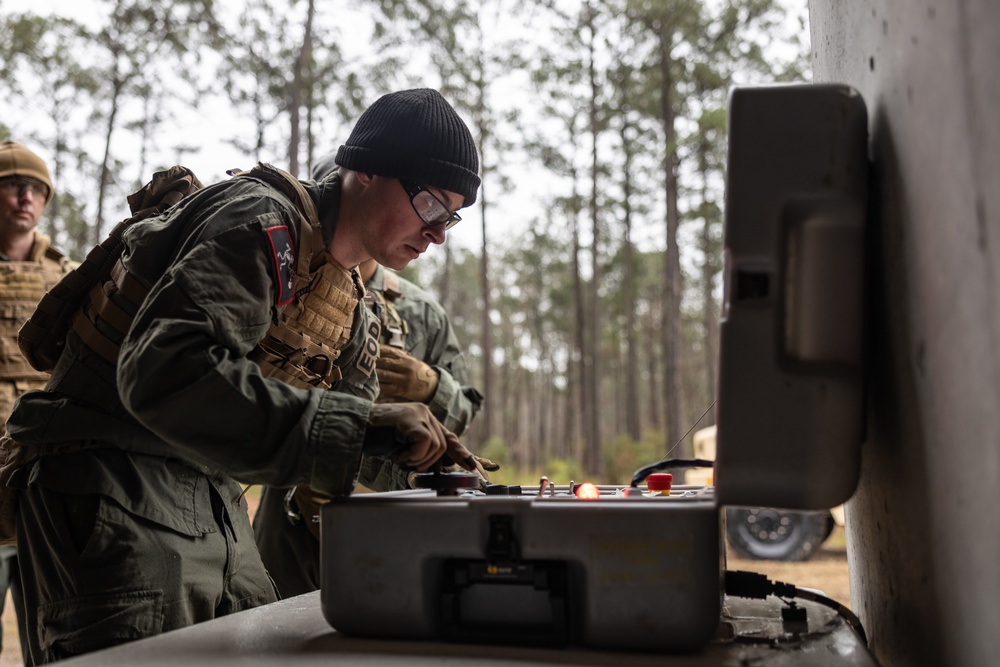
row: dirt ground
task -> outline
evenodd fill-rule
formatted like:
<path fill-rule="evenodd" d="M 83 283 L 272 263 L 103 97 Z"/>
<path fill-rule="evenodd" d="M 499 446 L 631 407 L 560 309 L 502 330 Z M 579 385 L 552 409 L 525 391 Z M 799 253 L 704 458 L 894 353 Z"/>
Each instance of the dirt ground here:
<path fill-rule="evenodd" d="M 769 579 L 791 584 L 800 587 L 820 590 L 827 596 L 850 607 L 850 597 L 844 528 L 838 526 L 813 558 L 802 563 L 787 563 L 772 561 L 743 560 L 728 556 L 728 569 L 750 571 L 765 574 Z M 8 593 L 2 616 L 3 636 L 3 646 L 0 652 L 0 667 L 14 667 L 22 664 L 14 610 Z M 247 494 L 251 504 L 251 516 L 253 515 L 255 502 L 254 494 Z"/>

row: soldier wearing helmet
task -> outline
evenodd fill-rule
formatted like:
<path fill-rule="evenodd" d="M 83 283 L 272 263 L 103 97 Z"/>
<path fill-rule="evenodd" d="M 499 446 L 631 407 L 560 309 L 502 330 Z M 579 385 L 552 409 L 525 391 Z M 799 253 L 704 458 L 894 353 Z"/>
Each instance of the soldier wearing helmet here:
<path fill-rule="evenodd" d="M 53 187 L 48 169 L 42 158 L 20 143 L 5 140 L 0 146 L 0 419 L 6 421 L 17 398 L 28 390 L 44 388 L 49 376 L 30 367 L 17 347 L 17 330 L 47 289 L 64 275 L 70 265 L 69 258 L 52 246 L 50 238 L 36 228 L 46 205 L 53 195 Z M 27 660 L 27 644 L 24 637 L 23 605 L 16 547 L 12 545 L 0 546 L 0 612 L 4 606 L 9 586 L 22 639 L 22 652 Z"/>

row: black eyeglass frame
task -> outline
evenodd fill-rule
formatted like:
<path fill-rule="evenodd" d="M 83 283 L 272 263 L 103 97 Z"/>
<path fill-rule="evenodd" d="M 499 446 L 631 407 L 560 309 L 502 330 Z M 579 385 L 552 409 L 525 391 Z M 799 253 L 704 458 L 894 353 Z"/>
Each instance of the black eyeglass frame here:
<path fill-rule="evenodd" d="M 408 179 L 398 179 L 409 198 L 411 206 L 424 223 L 429 226 L 433 227 L 441 224 L 445 224 L 445 230 L 449 230 L 462 220 L 461 216 L 456 212 L 452 212 L 444 202 L 428 189 Z M 446 218 L 439 220 L 428 220 L 420 212 L 415 204 L 414 200 L 420 193 L 425 193 L 440 205 L 443 211 L 447 214 Z"/>

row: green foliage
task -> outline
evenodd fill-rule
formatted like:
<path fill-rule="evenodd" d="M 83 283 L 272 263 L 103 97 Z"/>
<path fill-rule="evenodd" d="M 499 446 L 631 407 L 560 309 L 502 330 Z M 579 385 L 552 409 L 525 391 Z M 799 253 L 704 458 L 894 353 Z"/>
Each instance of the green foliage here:
<path fill-rule="evenodd" d="M 629 482 L 634 472 L 641 467 L 663 459 L 665 435 L 662 431 L 654 429 L 647 429 L 643 431 L 642 438 L 637 442 L 624 434 L 620 434 L 605 444 L 603 452 L 607 479 L 605 483 L 624 484 Z"/>
<path fill-rule="evenodd" d="M 502 466 L 507 465 L 510 459 L 509 451 L 503 439 L 495 436 L 488 439 L 477 451 L 479 455 L 491 460 Z"/>
<path fill-rule="evenodd" d="M 588 481 L 581 462 L 576 459 L 554 458 L 546 461 L 542 468 L 543 474 L 547 476 L 552 482 L 560 484 L 566 483 L 570 481 Z"/>
<path fill-rule="evenodd" d="M 85 257 L 91 247 L 90 226 L 86 218 L 84 204 L 78 196 L 71 192 L 62 192 L 56 191 L 55 197 L 45 209 L 45 214 L 41 223 L 52 237 L 60 241 L 59 245 L 70 257 L 79 258 Z"/>
<path fill-rule="evenodd" d="M 573 480 L 577 482 L 593 480 L 587 480 L 580 462 L 576 460 L 559 458 L 554 458 L 546 461 L 543 465 L 536 467 L 520 467 L 512 465 L 505 465 L 498 471 L 490 474 L 491 482 L 499 484 L 528 486 L 538 485 L 542 476 L 546 476 L 550 481 L 556 484 L 566 484 Z"/>

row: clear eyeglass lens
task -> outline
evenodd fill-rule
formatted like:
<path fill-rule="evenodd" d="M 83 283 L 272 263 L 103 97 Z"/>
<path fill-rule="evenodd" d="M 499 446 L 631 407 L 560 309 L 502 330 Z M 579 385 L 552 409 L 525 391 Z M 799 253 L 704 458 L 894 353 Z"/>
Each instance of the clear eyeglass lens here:
<path fill-rule="evenodd" d="M 425 224 L 433 227 L 444 223 L 446 230 L 450 229 L 462 219 L 458 214 L 450 212 L 446 205 L 431 192 L 411 181 L 400 178 L 400 182 L 410 199 L 412 207 Z"/>
<path fill-rule="evenodd" d="M 448 221 L 451 217 L 451 213 L 435 198 L 428 191 L 421 191 L 414 199 L 414 203 L 421 218 L 427 223 L 433 225 Z"/>
<path fill-rule="evenodd" d="M 8 180 L 0 183 L 0 189 L 5 195 L 16 194 L 20 195 L 25 190 L 30 191 L 34 197 L 44 197 L 47 193 L 47 187 L 43 184 L 35 181 L 15 180 Z"/>

